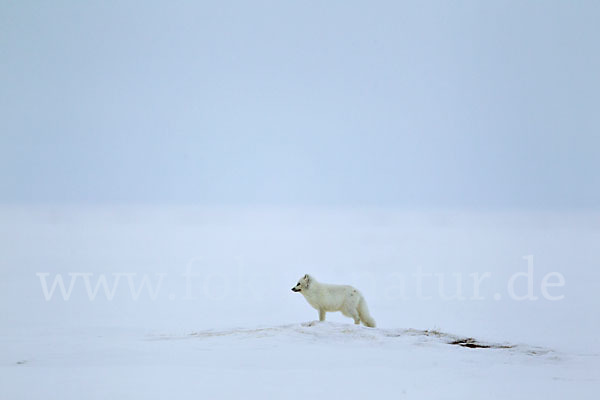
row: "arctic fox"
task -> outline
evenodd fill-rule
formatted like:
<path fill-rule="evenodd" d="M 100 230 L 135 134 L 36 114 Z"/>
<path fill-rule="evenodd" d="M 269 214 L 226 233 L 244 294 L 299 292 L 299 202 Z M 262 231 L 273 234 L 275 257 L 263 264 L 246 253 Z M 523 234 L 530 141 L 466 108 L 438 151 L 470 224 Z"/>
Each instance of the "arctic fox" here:
<path fill-rule="evenodd" d="M 376 327 L 375 320 L 370 316 L 365 299 L 359 291 L 351 286 L 345 285 L 337 285 L 320 283 L 311 276 L 307 274 L 299 280 L 297 284 L 291 290 L 302 294 L 311 306 L 319 311 L 319 320 L 324 322 L 326 312 L 332 312 L 341 311 L 343 315 L 354 319 L 355 324 L 363 323 L 366 327 Z"/>

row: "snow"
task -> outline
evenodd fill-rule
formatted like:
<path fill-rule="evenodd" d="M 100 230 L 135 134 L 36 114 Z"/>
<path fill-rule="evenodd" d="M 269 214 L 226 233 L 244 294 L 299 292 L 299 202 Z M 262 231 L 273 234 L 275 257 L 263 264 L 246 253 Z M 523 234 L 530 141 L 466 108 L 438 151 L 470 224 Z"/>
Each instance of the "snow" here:
<path fill-rule="evenodd" d="M 234 209 L 182 207 L 29 207 L 5 206 L 0 209 L 1 271 L 0 397 L 8 399 L 151 398 L 284 398 L 325 397 L 468 398 L 529 399 L 596 398 L 600 388 L 600 325 L 598 312 L 600 220 L 597 213 L 566 213 L 427 211 L 418 212 L 388 209 Z M 318 313 L 289 288 L 306 272 L 325 282 L 351 284 L 361 289 L 379 326 L 374 329 L 358 326 L 339 314 L 328 314 L 326 323 L 315 322 Z M 160 273 L 165 276 L 154 300 L 143 287 L 137 300 L 133 300 L 124 274 L 112 300 L 107 300 L 101 288 L 93 302 L 87 297 L 84 274 L 76 278 L 70 300 L 64 301 L 57 291 L 49 302 L 44 299 L 39 273 L 48 273 L 48 283 L 61 273 L 68 287 L 70 273 L 88 274 L 93 287 L 102 273 L 111 282 L 115 273 L 127 273 L 137 286 L 145 273 L 154 285 Z M 511 301 L 505 285 L 513 274 L 527 271 L 527 255 L 534 255 L 533 288 L 537 300 Z M 427 278 L 419 298 L 413 274 L 419 270 L 444 276 L 445 294 L 455 293 L 454 274 L 461 275 L 464 300 L 447 299 L 439 294 L 436 275 Z M 563 300 L 545 300 L 540 287 L 545 274 L 558 271 L 565 276 L 565 285 L 548 289 L 554 295 L 565 295 Z M 475 300 L 469 273 L 492 274 L 479 288 L 483 300 Z M 520 280 L 514 290 L 523 295 L 528 286 Z M 184 276 L 188 268 L 194 275 L 189 289 Z M 399 295 L 401 278 L 405 280 L 404 293 Z"/>

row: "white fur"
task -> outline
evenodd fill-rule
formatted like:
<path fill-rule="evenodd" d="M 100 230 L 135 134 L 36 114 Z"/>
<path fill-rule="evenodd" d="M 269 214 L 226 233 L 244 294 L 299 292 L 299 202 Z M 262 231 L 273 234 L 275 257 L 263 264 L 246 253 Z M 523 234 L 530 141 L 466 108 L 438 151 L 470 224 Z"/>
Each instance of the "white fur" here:
<path fill-rule="evenodd" d="M 365 299 L 359 291 L 351 286 L 345 285 L 337 285 L 320 283 L 308 274 L 301 278 L 296 286 L 291 290 L 301 293 L 312 307 L 319 311 L 319 320 L 324 322 L 326 312 L 335 312 L 340 311 L 344 315 L 354 319 L 355 324 L 362 322 L 365 326 L 372 327 L 376 326 L 375 320 L 370 316 Z"/>

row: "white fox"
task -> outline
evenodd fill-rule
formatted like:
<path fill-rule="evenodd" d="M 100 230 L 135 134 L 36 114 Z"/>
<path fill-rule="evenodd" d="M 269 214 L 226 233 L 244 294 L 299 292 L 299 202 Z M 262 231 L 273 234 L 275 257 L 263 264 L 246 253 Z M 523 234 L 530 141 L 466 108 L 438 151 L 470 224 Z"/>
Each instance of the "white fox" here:
<path fill-rule="evenodd" d="M 326 313 L 340 311 L 344 315 L 354 319 L 355 324 L 363 323 L 366 327 L 376 327 L 375 320 L 370 316 L 365 299 L 359 291 L 351 286 L 343 285 L 324 284 L 317 281 L 310 275 L 305 274 L 291 290 L 302 294 L 311 306 L 319 311 L 319 320 L 324 322 Z"/>

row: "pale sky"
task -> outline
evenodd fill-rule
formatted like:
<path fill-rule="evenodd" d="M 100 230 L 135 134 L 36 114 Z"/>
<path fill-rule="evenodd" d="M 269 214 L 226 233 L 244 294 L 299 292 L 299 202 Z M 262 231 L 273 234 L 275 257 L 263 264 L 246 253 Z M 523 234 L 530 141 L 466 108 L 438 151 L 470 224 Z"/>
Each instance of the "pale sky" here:
<path fill-rule="evenodd" d="M 0 203 L 70 204 L 93 203 L 324 205 L 370 205 L 416 207 L 451 207 L 596 208 L 600 206 L 600 1 L 390 1 L 156 2 L 98 1 L 2 1 L 0 7 Z"/>

